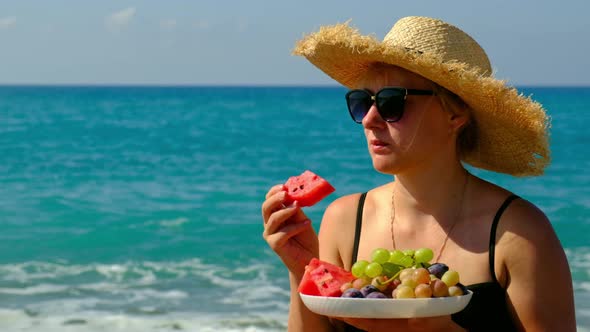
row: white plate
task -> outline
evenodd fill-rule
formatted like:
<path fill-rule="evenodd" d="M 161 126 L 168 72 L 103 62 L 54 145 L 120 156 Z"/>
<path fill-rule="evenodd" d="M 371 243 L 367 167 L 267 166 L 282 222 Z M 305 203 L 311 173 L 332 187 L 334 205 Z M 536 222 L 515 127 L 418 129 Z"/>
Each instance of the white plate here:
<path fill-rule="evenodd" d="M 334 317 L 369 318 L 404 318 L 427 317 L 439 316 L 452 314 L 461 311 L 466 307 L 472 296 L 473 292 L 469 291 L 467 295 L 459 296 L 437 298 L 403 299 L 377 299 L 355 298 L 328 297 L 307 295 L 299 293 L 304 303 L 311 311 L 322 315 Z"/>

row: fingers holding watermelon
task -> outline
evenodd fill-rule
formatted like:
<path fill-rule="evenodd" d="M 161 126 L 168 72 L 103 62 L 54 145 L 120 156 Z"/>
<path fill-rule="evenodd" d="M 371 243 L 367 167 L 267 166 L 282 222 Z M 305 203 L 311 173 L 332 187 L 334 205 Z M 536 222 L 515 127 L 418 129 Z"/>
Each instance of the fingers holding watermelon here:
<path fill-rule="evenodd" d="M 284 203 L 286 194 L 283 189 L 282 185 L 277 185 L 272 187 L 266 195 L 266 199 L 262 205 L 262 215 L 265 226 L 267 224 L 272 214 L 281 210 L 282 209 L 286 208 Z"/>
<path fill-rule="evenodd" d="M 282 189 L 283 185 L 279 185 L 277 191 L 277 186 L 271 188 L 266 196 L 267 198 L 262 205 L 262 213 L 264 225 L 263 237 L 271 248 L 282 260 L 286 267 L 296 275 L 302 275 L 305 265 L 313 257 L 317 257 L 319 250 L 318 239 L 309 219 L 301 209 L 298 202 L 294 202 L 289 206 L 285 206 L 285 200 L 286 192 Z"/>
<path fill-rule="evenodd" d="M 303 275 L 306 263 L 312 258 L 318 256 L 319 252 L 319 244 L 317 235 L 314 230 L 309 219 L 307 219 L 299 207 L 295 206 L 282 210 L 272 215 L 267 224 L 263 236 L 270 247 L 281 259 L 288 270 L 292 272 L 297 278 Z M 306 218 L 303 221 L 298 221 L 302 218 Z M 295 222 L 291 222 L 291 220 L 299 220 Z"/>
<path fill-rule="evenodd" d="M 278 184 L 270 188 L 265 197 L 265 199 L 268 199 L 275 194 L 280 192 L 284 192 L 284 185 L 282 184 Z"/>
<path fill-rule="evenodd" d="M 325 180 L 307 170 L 299 176 L 289 178 L 285 184 L 273 186 L 268 192 L 262 205 L 262 213 L 264 224 L 263 238 L 267 241 L 272 250 L 276 252 L 288 269 L 296 275 L 302 276 L 305 266 L 313 257 L 317 257 L 319 253 L 318 237 L 313 228 L 309 219 L 300 207 L 313 205 L 334 191 L 333 187 Z"/>
<path fill-rule="evenodd" d="M 285 207 L 280 207 L 272 209 L 265 224 L 265 234 L 273 234 L 285 227 L 291 226 L 290 229 L 295 229 L 301 227 L 305 222 L 309 221 L 308 217 L 301 210 L 296 201 L 291 206 Z M 281 230 L 284 232 L 286 230 Z"/>

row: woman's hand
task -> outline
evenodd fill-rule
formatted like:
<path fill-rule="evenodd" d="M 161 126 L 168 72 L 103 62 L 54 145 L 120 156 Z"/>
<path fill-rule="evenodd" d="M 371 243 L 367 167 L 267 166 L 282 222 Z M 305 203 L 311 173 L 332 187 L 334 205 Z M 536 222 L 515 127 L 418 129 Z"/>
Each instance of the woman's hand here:
<path fill-rule="evenodd" d="M 451 315 L 445 316 L 419 318 L 401 319 L 375 319 L 353 318 L 348 318 L 336 317 L 335 319 L 341 320 L 364 331 L 375 332 L 409 331 L 438 331 L 443 332 L 466 331 L 451 320 Z"/>
<path fill-rule="evenodd" d="M 276 252 L 290 272 L 299 277 L 303 276 L 305 265 L 314 257 L 318 257 L 319 251 L 319 246 L 318 239 L 309 219 L 295 202 L 289 206 L 284 205 L 286 191 L 283 190 L 283 185 L 276 185 L 270 189 L 266 195 L 266 199 L 262 205 L 262 215 L 264 223 L 264 228 L 263 237 L 270 246 L 272 250 Z"/>

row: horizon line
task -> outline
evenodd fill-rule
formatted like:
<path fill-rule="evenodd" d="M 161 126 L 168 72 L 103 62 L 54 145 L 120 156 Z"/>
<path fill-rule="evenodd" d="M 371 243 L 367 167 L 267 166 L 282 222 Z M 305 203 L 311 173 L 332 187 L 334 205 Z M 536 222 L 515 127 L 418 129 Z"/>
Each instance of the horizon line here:
<path fill-rule="evenodd" d="M 264 83 L 257 84 L 249 83 L 6 83 L 0 82 L 0 88 L 9 87 L 99 87 L 112 87 L 161 88 L 199 87 L 208 88 L 212 87 L 227 88 L 347 88 L 339 84 L 335 83 Z M 590 88 L 590 83 L 586 84 L 551 84 L 542 83 L 538 84 L 517 84 L 509 86 L 517 88 Z"/>

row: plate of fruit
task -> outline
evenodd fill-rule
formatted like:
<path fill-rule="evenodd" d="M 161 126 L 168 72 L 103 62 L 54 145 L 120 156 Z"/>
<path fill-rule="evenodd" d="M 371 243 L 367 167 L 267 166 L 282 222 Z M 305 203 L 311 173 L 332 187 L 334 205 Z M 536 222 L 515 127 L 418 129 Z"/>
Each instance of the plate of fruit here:
<path fill-rule="evenodd" d="M 335 317 L 374 318 L 410 318 L 439 316 L 452 314 L 463 310 L 471 299 L 473 293 L 461 284 L 458 272 L 449 268 L 446 264 L 438 262 L 430 264 L 434 253 L 428 248 L 401 251 L 378 248 L 372 251 L 371 261 L 361 260 L 354 263 L 350 271 L 315 258 L 310 260 L 298 289 L 303 302 L 309 310 L 318 314 Z"/>

